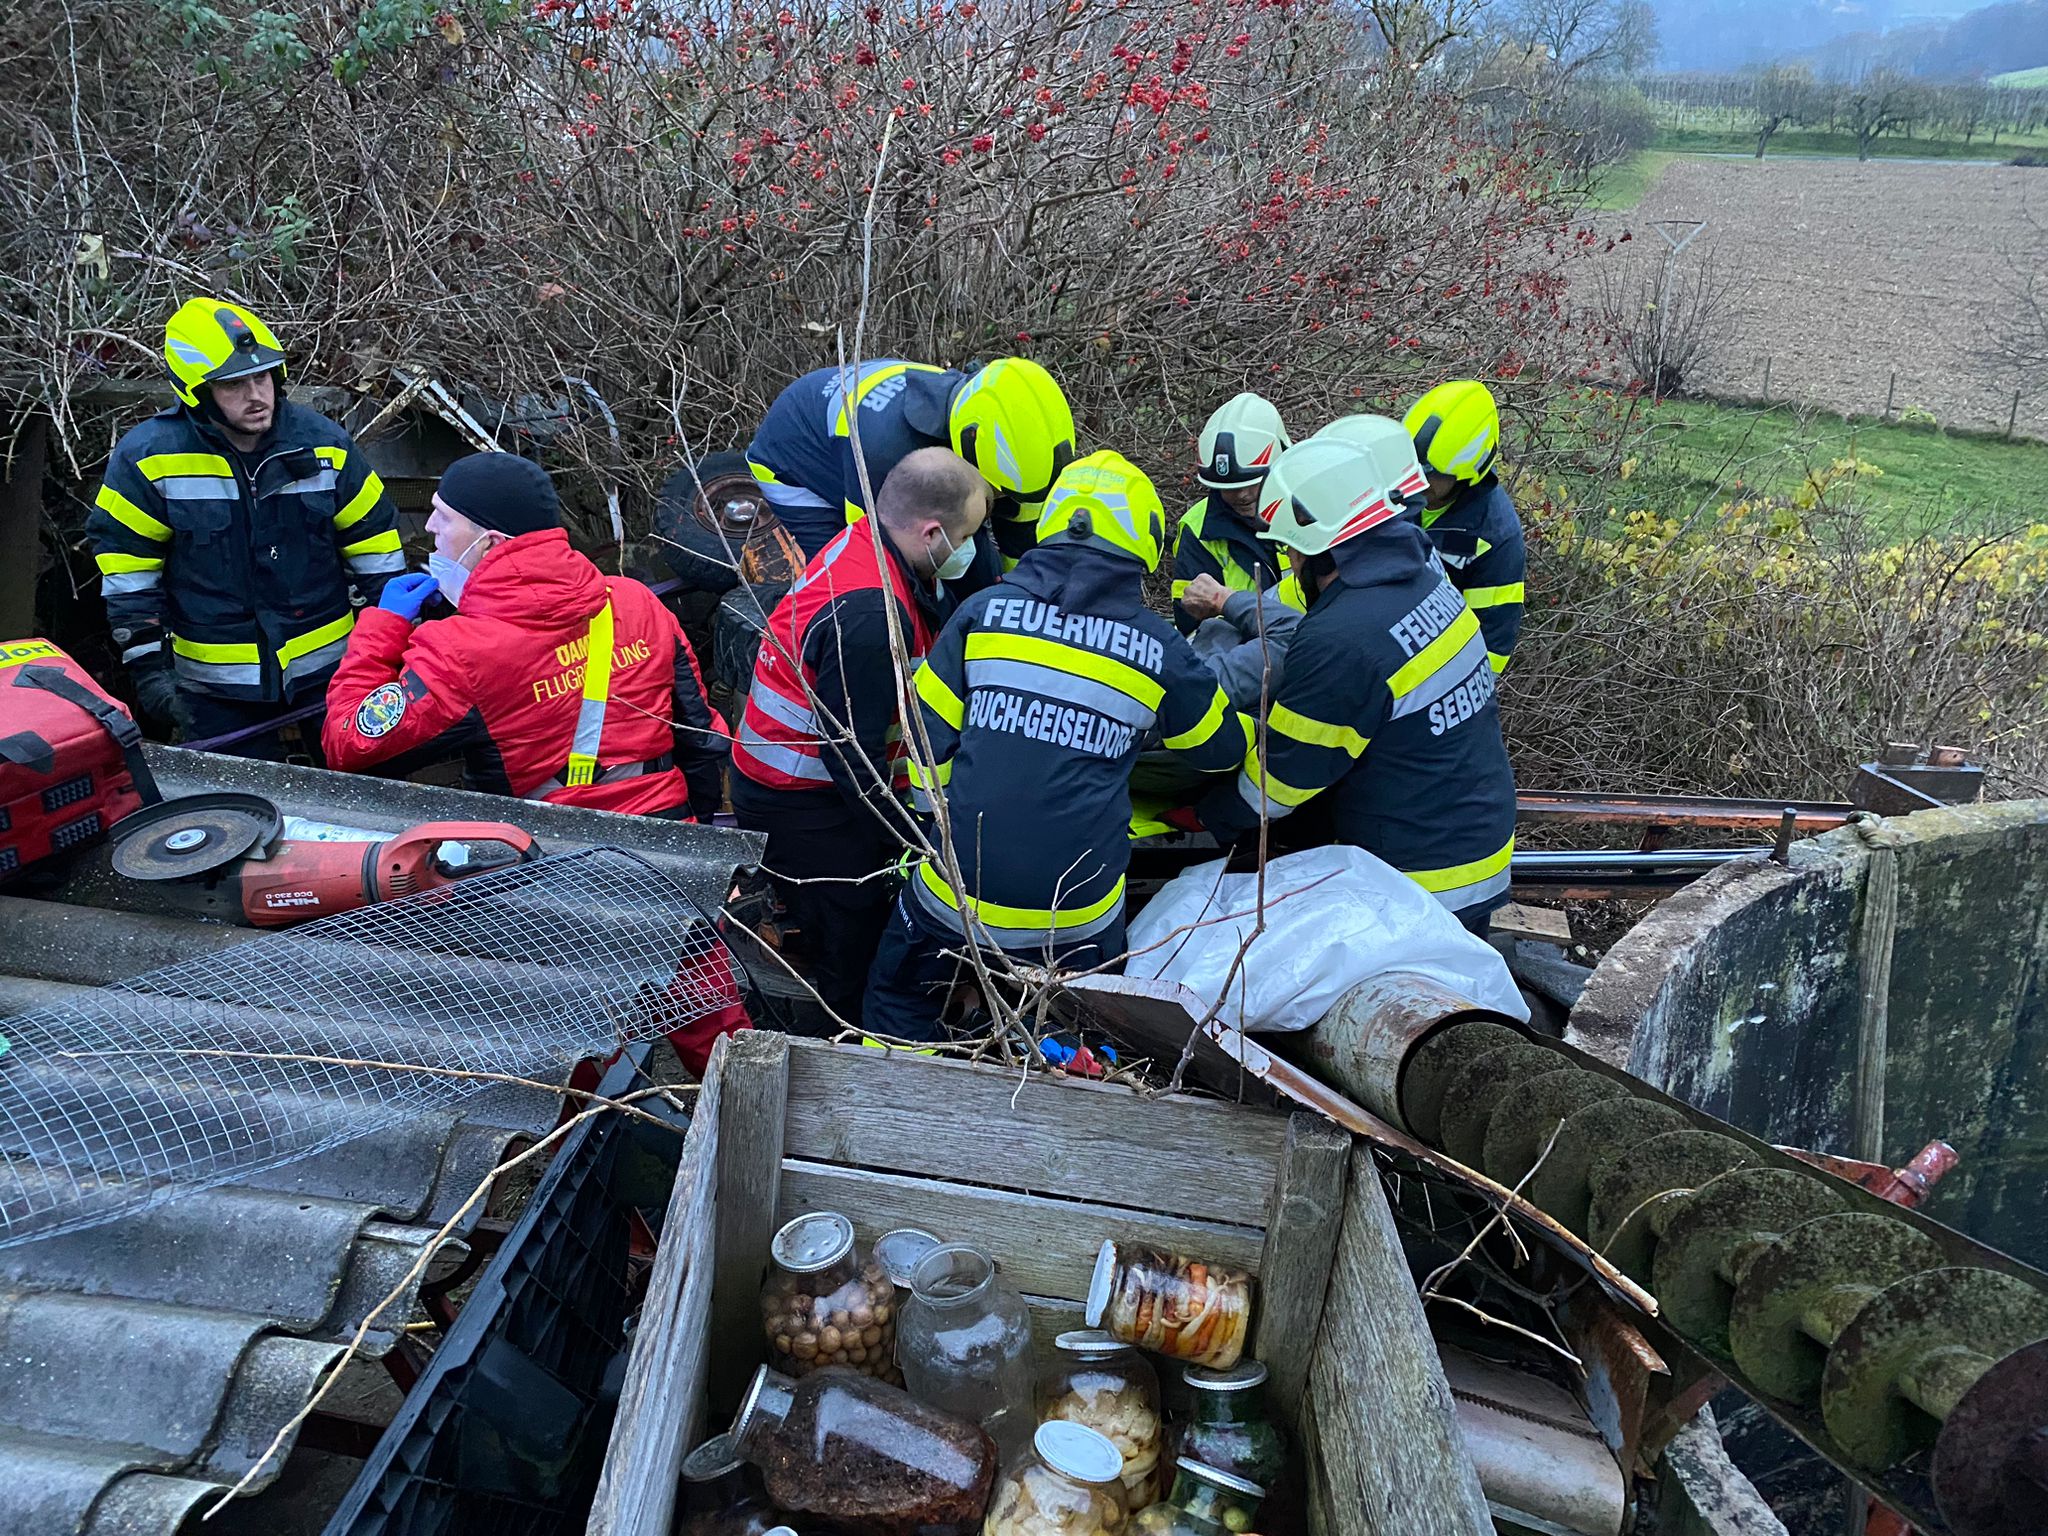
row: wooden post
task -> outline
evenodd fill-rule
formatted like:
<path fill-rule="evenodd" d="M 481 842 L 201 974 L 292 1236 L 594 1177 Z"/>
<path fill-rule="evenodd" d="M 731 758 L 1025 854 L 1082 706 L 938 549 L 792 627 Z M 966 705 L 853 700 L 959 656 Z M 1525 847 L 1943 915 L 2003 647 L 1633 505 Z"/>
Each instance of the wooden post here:
<path fill-rule="evenodd" d="M 776 1030 L 750 1030 L 729 1037 L 719 1114 L 725 1129 L 718 1146 L 716 1250 L 707 1395 L 715 1418 L 728 1417 L 764 1351 L 757 1302 L 775 1223 L 788 1093 L 788 1037 Z"/>
<path fill-rule="evenodd" d="M 1369 1149 L 1354 1151 L 1342 1231 L 1301 1417 L 1310 1497 L 1310 1527 L 1315 1536 L 1490 1536 L 1494 1529 L 1485 1497 L 1464 1443 L 1450 1391 Z"/>
<path fill-rule="evenodd" d="M 38 412 L 8 424 L 14 430 L 0 433 L 0 445 L 10 449 L 0 468 L 0 578 L 0 639 L 17 639 L 36 634 L 35 596 L 40 563 L 40 525 L 49 418 Z"/>
<path fill-rule="evenodd" d="M 1302 1402 L 1340 1233 L 1351 1138 L 1319 1116 L 1298 1111 L 1290 1115 L 1261 1258 L 1256 1357 L 1268 1367 L 1271 1401 L 1292 1406 Z"/>
<path fill-rule="evenodd" d="M 1883 415 L 1885 420 L 1889 420 L 1892 412 L 1895 398 L 1897 375 L 1896 370 L 1892 370 L 1890 377 L 1886 403 Z"/>
<path fill-rule="evenodd" d="M 2014 394 L 2005 436 L 2008 441 L 2012 440 L 2015 435 L 2017 418 L 2021 397 L 2021 390 L 2016 388 Z"/>
<path fill-rule="evenodd" d="M 1762 402 L 1768 406 L 1770 398 L 1770 381 L 1773 358 L 1767 355 L 1764 366 L 1762 388 Z"/>

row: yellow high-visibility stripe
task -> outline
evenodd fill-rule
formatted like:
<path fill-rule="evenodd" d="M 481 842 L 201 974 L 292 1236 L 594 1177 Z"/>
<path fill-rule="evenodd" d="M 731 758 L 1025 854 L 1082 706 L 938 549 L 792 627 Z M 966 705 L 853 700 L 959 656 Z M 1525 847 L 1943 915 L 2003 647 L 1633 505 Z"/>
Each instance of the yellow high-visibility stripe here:
<path fill-rule="evenodd" d="M 1496 853 L 1465 864 L 1438 869 L 1405 872 L 1412 880 L 1433 893 L 1450 890 L 1484 881 L 1510 866 L 1516 842 L 1511 837 L 1506 845 Z"/>
<path fill-rule="evenodd" d="M 906 758 L 909 783 L 928 790 L 935 785 L 944 786 L 950 783 L 953 760 L 948 758 L 937 763 L 928 773 L 913 755 Z"/>
<path fill-rule="evenodd" d="M 918 669 L 913 685 L 918 698 L 955 731 L 962 729 L 965 713 L 964 703 L 957 693 L 942 679 L 929 664 Z"/>
<path fill-rule="evenodd" d="M 159 520 L 110 487 L 103 484 L 97 494 L 95 504 L 133 532 L 153 542 L 167 542 L 172 538 L 173 530 L 169 525 Z"/>
<path fill-rule="evenodd" d="M 1200 746 L 1213 738 L 1222 727 L 1230 707 L 1226 697 L 1218 687 L 1204 716 L 1187 731 L 1163 738 L 1162 745 L 1170 750 L 1185 750 Z"/>
<path fill-rule="evenodd" d="M 1273 777 L 1259 760 L 1255 747 L 1249 750 L 1242 771 L 1256 789 L 1260 790 L 1267 799 L 1291 809 L 1307 802 L 1321 791 L 1310 788 L 1297 788 Z"/>
<path fill-rule="evenodd" d="M 198 662 L 224 664 L 261 664 L 260 648 L 254 643 L 219 644 L 193 641 L 174 634 L 170 637 L 174 653 Z"/>
<path fill-rule="evenodd" d="M 351 633 L 355 623 L 354 613 L 349 613 L 312 631 L 287 640 L 278 652 L 280 663 L 288 664 L 300 656 L 309 654 Z"/>
<path fill-rule="evenodd" d="M 161 570 L 166 563 L 162 557 L 139 556 L 120 553 L 102 553 L 95 556 L 98 569 L 103 574 L 114 574 Z"/>
<path fill-rule="evenodd" d="M 1470 588 L 1463 594 L 1469 606 L 1475 610 L 1508 604 L 1520 604 L 1525 602 L 1525 582 L 1516 582 L 1497 586 Z"/>
<path fill-rule="evenodd" d="M 847 525 L 852 526 L 856 524 L 866 515 L 865 508 L 850 500 L 843 500 L 843 512 Z"/>
<path fill-rule="evenodd" d="M 346 557 L 377 553 L 398 553 L 402 547 L 401 535 L 394 527 L 359 541 L 342 546 L 341 553 Z"/>
<path fill-rule="evenodd" d="M 966 659 L 1010 659 L 1035 664 L 1095 681 L 1138 701 L 1147 708 L 1156 710 L 1163 696 L 1163 686 L 1147 674 L 1116 659 L 1041 637 L 1009 634 L 992 631 L 978 631 L 968 636 L 964 645 Z"/>
<path fill-rule="evenodd" d="M 361 520 L 372 510 L 384 493 L 384 487 L 378 475 L 373 471 L 367 475 L 363 486 L 333 519 L 333 525 L 338 530 L 345 530 Z"/>
<path fill-rule="evenodd" d="M 1389 681 L 1390 692 L 1398 699 L 1415 690 L 1460 651 L 1479 631 L 1478 618 L 1468 608 L 1442 634 L 1404 664 Z"/>
<path fill-rule="evenodd" d="M 1108 894 L 1085 908 L 1071 909 L 1032 909 L 1013 907 L 972 898 L 960 898 L 928 860 L 920 865 L 920 874 L 925 887 L 956 912 L 964 907 L 991 927 L 1022 929 L 1046 928 L 1054 930 L 1086 924 L 1104 916 L 1124 899 L 1126 881 L 1120 876 Z"/>
<path fill-rule="evenodd" d="M 1354 759 L 1364 751 L 1370 740 L 1351 727 L 1326 723 L 1306 716 L 1284 705 L 1275 705 L 1268 714 L 1268 728 L 1281 735 L 1305 744 L 1344 751 Z"/>
<path fill-rule="evenodd" d="M 316 456 L 338 471 L 345 467 L 348 456 L 347 450 L 337 447 L 322 446 L 315 449 Z"/>
<path fill-rule="evenodd" d="M 1191 585 L 1190 581 L 1177 579 L 1171 582 L 1170 595 L 1175 600 L 1179 600 L 1184 596 L 1187 588 Z"/>
<path fill-rule="evenodd" d="M 1296 612 L 1306 614 L 1308 602 L 1307 596 L 1297 576 L 1289 574 L 1280 581 L 1274 590 L 1280 601 L 1286 606 Z"/>
<path fill-rule="evenodd" d="M 1488 658 L 1491 669 L 1496 674 L 1503 672 L 1511 659 L 1508 655 L 1489 651 Z"/>
<path fill-rule="evenodd" d="M 835 436 L 850 436 L 849 409 L 858 407 L 867 394 L 884 382 L 912 371 L 939 372 L 944 371 L 936 366 L 911 363 L 900 363 L 878 369 L 872 374 L 856 383 L 849 399 L 846 393 L 842 391 L 839 411 L 835 426 Z"/>
<path fill-rule="evenodd" d="M 144 477 L 153 482 L 172 477 L 191 476 L 233 478 L 233 468 L 223 456 L 203 453 L 168 453 L 148 456 L 138 461 L 137 467 Z"/>

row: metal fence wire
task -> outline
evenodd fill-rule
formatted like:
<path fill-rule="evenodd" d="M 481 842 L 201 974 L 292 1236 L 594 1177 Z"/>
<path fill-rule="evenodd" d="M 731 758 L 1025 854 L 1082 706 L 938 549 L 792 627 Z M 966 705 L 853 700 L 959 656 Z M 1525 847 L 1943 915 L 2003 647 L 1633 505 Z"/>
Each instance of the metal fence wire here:
<path fill-rule="evenodd" d="M 478 875 L 443 888 L 275 932 L 5 1021 L 12 1050 L 0 1059 L 0 1246 L 83 1227 L 308 1156 L 425 1113 L 457 1110 L 465 1098 L 500 1085 L 482 1073 L 561 1082 L 576 1061 L 673 1030 L 737 1001 L 734 968 L 720 938 L 674 882 L 647 862 L 619 850 L 590 848 Z"/>

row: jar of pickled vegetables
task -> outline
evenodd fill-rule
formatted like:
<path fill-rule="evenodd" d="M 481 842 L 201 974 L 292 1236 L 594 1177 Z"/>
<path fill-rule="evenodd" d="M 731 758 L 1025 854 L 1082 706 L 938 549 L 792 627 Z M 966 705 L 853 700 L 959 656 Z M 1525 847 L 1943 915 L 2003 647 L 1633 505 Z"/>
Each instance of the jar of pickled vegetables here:
<path fill-rule="evenodd" d="M 1106 1437 L 1082 1425 L 1064 1421 L 1050 1421 L 1037 1427 L 1030 1447 L 1014 1460 L 994 1487 L 982 1536 L 1121 1536 L 1128 1515 L 1121 1484 L 1122 1457 Z"/>
<path fill-rule="evenodd" d="M 709 1439 L 686 1456 L 681 1468 L 680 1509 L 675 1529 L 677 1536 L 770 1536 L 779 1522 L 761 1487 L 759 1476 L 739 1455 L 728 1432 Z"/>
<path fill-rule="evenodd" d="M 921 1400 L 979 1423 L 995 1439 L 1005 1458 L 1020 1452 L 1030 1440 L 1035 1426 L 1030 1317 L 1020 1296 L 998 1274 L 992 1257 L 968 1245 L 941 1245 L 926 1255 L 915 1270 L 911 1296 L 904 1306 L 898 1354 L 907 1387 Z"/>
<path fill-rule="evenodd" d="M 779 1510 L 871 1536 L 967 1536 L 981 1523 L 996 1472 L 996 1448 L 981 1427 L 915 1400 L 908 1393 L 844 1366 L 828 1366 L 797 1380 L 763 1366 L 748 1387 L 732 1429 L 735 1449 L 761 1472 L 768 1497 Z"/>
<path fill-rule="evenodd" d="M 1157 1374 L 1149 1362 L 1133 1348 L 1098 1330 L 1066 1332 L 1056 1337 L 1058 1359 L 1039 1380 L 1037 1402 L 1040 1419 L 1075 1421 L 1109 1438 L 1123 1459 L 1120 1477 L 1129 1509 L 1142 1509 L 1158 1499 L 1163 1481 L 1161 1468 L 1165 1436 Z"/>
<path fill-rule="evenodd" d="M 1268 1488 L 1277 1484 L 1286 1463 L 1285 1437 L 1266 1411 L 1262 1390 L 1268 1374 L 1265 1365 L 1245 1359 L 1226 1371 L 1193 1366 L 1184 1368 L 1183 1378 L 1190 1390 L 1191 1417 L 1180 1447 L 1181 1453 L 1198 1462 Z"/>
<path fill-rule="evenodd" d="M 1139 1513 L 1132 1521 L 1133 1536 L 1242 1536 L 1253 1529 L 1255 1517 L 1265 1495 L 1264 1487 L 1183 1456 L 1177 1462 L 1173 1488 L 1166 1499 Z"/>
<path fill-rule="evenodd" d="M 771 1244 L 772 1268 L 761 1292 L 761 1315 L 774 1366 L 793 1377 L 829 1365 L 844 1365 L 887 1380 L 895 1376 L 896 1296 L 882 1266 L 856 1249 L 851 1221 L 837 1212 L 815 1212 L 794 1219 L 777 1232 Z"/>
<path fill-rule="evenodd" d="M 1233 1367 L 1242 1356 L 1250 1332 L 1251 1280 L 1245 1273 L 1198 1259 L 1105 1240 L 1100 1249 L 1087 1300 L 1087 1321 L 1091 1328 L 1104 1327 L 1119 1340 L 1161 1354 L 1216 1369 Z"/>

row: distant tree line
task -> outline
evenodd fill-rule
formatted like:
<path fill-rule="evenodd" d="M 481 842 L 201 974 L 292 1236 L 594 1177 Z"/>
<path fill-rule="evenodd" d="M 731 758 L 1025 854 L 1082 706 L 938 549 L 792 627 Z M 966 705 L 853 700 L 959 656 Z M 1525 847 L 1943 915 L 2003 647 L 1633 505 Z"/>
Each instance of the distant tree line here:
<path fill-rule="evenodd" d="M 2001 88 L 1980 80 L 1939 82 L 1918 79 L 1892 68 L 1874 68 L 1849 81 L 1822 79 L 1806 66 L 1793 64 L 1737 73 L 1665 75 L 1647 78 L 1640 87 L 1648 100 L 1663 109 L 1730 114 L 1755 134 L 1755 154 L 1762 159 L 1777 133 L 1791 128 L 1851 138 L 1861 158 L 1867 159 L 1878 139 L 1887 135 L 1952 140 L 1994 148 L 2011 136 L 2039 133 L 2048 127 L 2048 90 Z"/>

